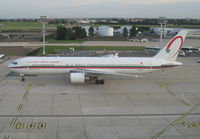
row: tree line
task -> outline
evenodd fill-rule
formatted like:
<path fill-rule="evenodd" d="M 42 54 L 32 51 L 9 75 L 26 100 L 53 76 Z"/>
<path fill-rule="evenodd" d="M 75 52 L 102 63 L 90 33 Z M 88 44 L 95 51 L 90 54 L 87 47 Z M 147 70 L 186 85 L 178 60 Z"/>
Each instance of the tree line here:
<path fill-rule="evenodd" d="M 81 39 L 86 37 L 86 33 L 85 29 L 82 28 L 77 26 L 72 28 L 67 28 L 64 26 L 58 26 L 57 28 L 56 35 L 56 39 L 59 40 L 72 40 Z"/>
<path fill-rule="evenodd" d="M 133 25 L 131 29 L 130 30 L 129 32 L 127 28 L 128 27 L 124 27 L 123 32 L 123 37 L 136 37 L 137 33 L 138 30 L 137 30 L 135 25 Z"/>
<path fill-rule="evenodd" d="M 121 19 L 116 18 L 115 20 L 115 18 L 111 20 L 118 22 L 117 23 L 109 22 L 109 19 L 104 19 L 108 22 L 104 22 L 100 20 L 96 20 L 98 21 L 94 24 L 103 25 L 121 25 L 121 24 L 125 25 L 129 25 L 133 24 L 138 25 L 160 25 L 158 24 L 159 20 L 158 18 L 140 18 L 140 20 L 136 21 L 132 21 L 131 17 L 128 21 L 128 19 L 121 18 Z M 199 26 L 200 24 L 200 20 L 198 19 L 167 19 L 168 24 L 173 25 L 195 25 Z"/>
<path fill-rule="evenodd" d="M 71 28 L 67 28 L 64 26 L 58 26 L 57 29 L 56 34 L 55 34 L 50 38 L 53 38 L 57 40 L 71 40 L 82 39 L 87 37 L 87 33 L 86 33 L 85 29 L 78 26 Z M 129 32 L 127 28 L 128 27 L 124 27 L 123 32 L 123 37 L 136 37 L 136 36 L 138 32 L 138 31 L 135 25 L 133 25 L 131 29 L 130 30 Z M 88 31 L 88 33 L 89 37 L 93 37 L 95 36 L 94 29 L 93 27 L 90 27 Z"/>
<path fill-rule="evenodd" d="M 71 40 L 82 39 L 87 37 L 87 33 L 86 33 L 85 29 L 78 26 L 71 28 L 67 28 L 64 26 L 59 26 L 57 27 L 56 36 L 55 34 L 52 38 L 56 39 L 57 40 Z M 94 37 L 95 33 L 94 34 L 94 29 L 95 28 L 91 27 L 89 29 L 89 37 Z"/>

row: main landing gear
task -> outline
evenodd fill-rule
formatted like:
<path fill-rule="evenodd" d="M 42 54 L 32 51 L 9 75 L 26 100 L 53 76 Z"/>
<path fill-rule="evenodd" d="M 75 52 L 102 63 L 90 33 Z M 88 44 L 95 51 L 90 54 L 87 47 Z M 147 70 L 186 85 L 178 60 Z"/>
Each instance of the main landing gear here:
<path fill-rule="evenodd" d="M 102 84 L 104 84 L 104 80 L 95 80 L 95 84 L 99 85 L 98 84 L 104 85 Z"/>

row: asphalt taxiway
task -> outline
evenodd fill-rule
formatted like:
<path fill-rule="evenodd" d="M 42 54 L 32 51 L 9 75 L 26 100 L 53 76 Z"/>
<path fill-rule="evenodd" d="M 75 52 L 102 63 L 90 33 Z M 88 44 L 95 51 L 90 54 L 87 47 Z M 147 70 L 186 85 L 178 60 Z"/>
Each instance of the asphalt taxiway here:
<path fill-rule="evenodd" d="M 66 75 L 55 75 L 31 76 L 27 77 L 25 82 L 21 82 L 20 78 L 10 73 L 7 66 L 12 60 L 6 61 L 0 65 L 0 138 L 7 139 L 87 139 L 160 139 L 200 139 L 200 64 L 197 62 L 198 58 L 190 57 L 177 58 L 185 65 L 179 67 L 144 75 L 138 78 L 105 77 L 105 85 L 97 85 L 88 83 L 80 85 L 70 84 L 69 79 Z"/>

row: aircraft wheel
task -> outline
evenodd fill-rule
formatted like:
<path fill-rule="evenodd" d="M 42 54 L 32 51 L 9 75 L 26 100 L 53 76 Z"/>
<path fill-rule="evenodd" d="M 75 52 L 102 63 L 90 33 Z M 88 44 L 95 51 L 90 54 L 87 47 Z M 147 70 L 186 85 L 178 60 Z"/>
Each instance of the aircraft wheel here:
<path fill-rule="evenodd" d="M 104 84 L 104 80 L 101 80 L 99 81 L 102 86 Z"/>
<path fill-rule="evenodd" d="M 25 80 L 24 76 L 23 78 L 22 76 L 21 81 L 24 82 Z"/>
<path fill-rule="evenodd" d="M 95 80 L 95 84 L 98 84 L 96 85 L 100 84 L 100 81 L 99 80 Z"/>

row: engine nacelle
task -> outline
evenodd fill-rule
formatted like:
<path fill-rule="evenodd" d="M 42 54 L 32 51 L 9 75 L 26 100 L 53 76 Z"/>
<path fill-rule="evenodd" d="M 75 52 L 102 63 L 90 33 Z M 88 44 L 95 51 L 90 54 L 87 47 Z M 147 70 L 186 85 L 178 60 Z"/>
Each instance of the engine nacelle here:
<path fill-rule="evenodd" d="M 85 79 L 85 74 L 83 73 L 70 73 L 70 79 L 71 83 L 85 83 L 86 77 Z"/>

